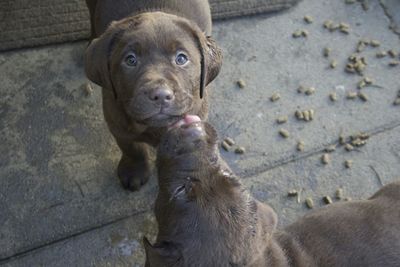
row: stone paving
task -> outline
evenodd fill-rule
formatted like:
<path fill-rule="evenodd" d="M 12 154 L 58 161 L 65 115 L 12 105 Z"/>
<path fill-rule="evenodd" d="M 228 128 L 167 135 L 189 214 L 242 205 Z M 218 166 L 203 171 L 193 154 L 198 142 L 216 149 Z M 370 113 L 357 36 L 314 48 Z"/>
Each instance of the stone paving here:
<path fill-rule="evenodd" d="M 219 21 L 214 22 L 214 37 L 224 51 L 224 65 L 212 91 L 210 122 L 217 127 L 221 139 L 229 136 L 247 151 L 242 155 L 221 149 L 222 155 L 256 198 L 271 205 L 279 215 L 280 226 L 286 225 L 310 210 L 303 204 L 306 197 L 312 197 L 316 208 L 323 205 L 322 197 L 329 194 L 335 203 L 335 190 L 342 188 L 345 196 L 354 199 L 366 198 L 383 185 L 400 178 L 400 105 L 393 105 L 400 88 L 400 66 L 389 66 L 390 61 L 400 60 L 399 56 L 376 58 L 376 52 L 392 50 L 400 53 L 400 6 L 399 0 L 370 1 L 366 11 L 360 3 L 346 4 L 341 0 L 305 0 L 287 12 Z M 84 75 L 82 57 L 86 41 L 60 45 L 0 53 L 0 195 L 0 266 L 143 266 L 144 256 L 141 241 L 143 234 L 153 239 L 158 232 L 151 208 L 158 190 L 155 177 L 138 192 L 127 192 L 120 187 L 115 171 L 120 154 L 103 120 L 99 87 L 88 95 L 85 90 L 86 79 Z M 350 54 L 354 54 L 360 39 L 380 41 L 380 47 L 367 46 L 357 56 L 366 58 L 364 76 L 344 72 Z M 361 132 L 370 135 L 365 144 L 349 151 L 338 140 L 340 134 L 347 137 Z M 336 30 L 332 32 L 322 26 L 326 20 L 350 25 L 348 34 Z M 299 120 L 294 115 L 296 110 L 310 110 L 314 110 L 314 119 L 309 121 Z M 320 158 L 331 145 L 336 145 L 335 151 L 329 153 L 329 164 L 324 164 Z M 356 86 L 363 77 L 370 77 L 374 82 L 360 90 Z M 346 97 L 351 92 L 363 92 L 369 100 L 363 101 L 358 95 L 354 100 Z M 300 86 L 316 88 L 312 95 L 296 92 Z M 307 37 L 292 38 L 292 34 L 298 30 L 307 30 Z M 293 189 L 300 192 L 299 204 L 296 197 L 288 197 L 287 192 Z M 277 124 L 276 119 L 281 116 L 288 116 L 287 123 Z M 290 135 L 284 139 L 279 133 L 280 128 L 287 130 Z M 323 56 L 324 47 L 332 48 L 329 58 Z M 297 145 L 300 140 L 304 142 L 304 151 L 297 151 Z M 275 93 L 279 93 L 280 100 L 273 102 L 269 99 Z M 304 21 L 305 14 L 314 18 L 310 25 Z M 236 83 L 241 78 L 247 85 L 240 89 Z M 345 160 L 352 160 L 352 168 L 345 168 Z M 330 93 L 335 93 L 338 101 L 330 101 Z M 336 68 L 329 66 L 334 59 Z"/>

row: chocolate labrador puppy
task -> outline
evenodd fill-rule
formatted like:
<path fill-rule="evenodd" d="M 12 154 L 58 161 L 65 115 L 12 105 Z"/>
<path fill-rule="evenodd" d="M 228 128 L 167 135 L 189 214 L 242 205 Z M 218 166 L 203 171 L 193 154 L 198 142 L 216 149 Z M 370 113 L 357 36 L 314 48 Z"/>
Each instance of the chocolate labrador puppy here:
<path fill-rule="evenodd" d="M 219 72 L 222 60 L 221 52 L 211 37 L 211 18 L 208 0 L 86 0 L 91 14 L 92 40 L 86 51 L 85 58 L 85 71 L 89 79 L 102 87 L 103 105 L 104 116 L 109 128 L 122 152 L 122 157 L 118 166 L 118 175 L 124 187 L 136 190 L 147 181 L 150 174 L 150 145 L 154 147 L 159 143 L 160 136 L 168 125 L 175 122 L 187 114 L 195 114 L 206 120 L 208 109 L 207 92 L 206 88 Z"/>
<path fill-rule="evenodd" d="M 209 124 L 200 122 L 200 117 L 188 116 L 171 128 L 162 139 L 158 152 L 159 192 L 156 203 L 155 212 L 159 228 L 156 244 L 152 245 L 144 238 L 146 254 L 146 266 L 154 267 L 169 266 L 269 266 L 278 267 L 283 266 L 326 267 L 387 266 L 396 267 L 400 266 L 400 182 L 385 186 L 368 200 L 336 203 L 311 212 L 283 230 L 276 229 L 277 219 L 276 213 L 267 205 L 253 199 L 234 174 L 220 157 L 217 146 L 217 136 L 215 131 Z"/>

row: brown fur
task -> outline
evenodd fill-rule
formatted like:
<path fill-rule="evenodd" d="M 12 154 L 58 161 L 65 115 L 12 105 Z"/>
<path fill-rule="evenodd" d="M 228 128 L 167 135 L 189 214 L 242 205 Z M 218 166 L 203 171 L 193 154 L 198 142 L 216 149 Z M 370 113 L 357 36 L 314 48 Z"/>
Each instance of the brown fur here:
<path fill-rule="evenodd" d="M 207 118 L 208 108 L 207 91 L 205 87 L 217 76 L 221 66 L 222 58 L 220 50 L 211 38 L 211 18 L 208 0 L 173 0 L 169 1 L 155 0 L 87 0 L 91 18 L 93 40 L 87 48 L 85 58 L 85 70 L 89 79 L 102 87 L 103 105 L 104 116 L 109 128 L 122 152 L 122 156 L 118 168 L 118 175 L 123 185 L 132 190 L 136 190 L 147 181 L 150 170 L 149 162 L 151 150 L 148 145 L 156 146 L 167 125 L 179 119 L 185 114 L 195 114 L 203 119 Z M 175 63 L 175 57 L 182 52 L 189 58 L 188 64 L 181 66 Z M 152 97 L 160 91 L 170 93 L 168 100 L 158 101 L 159 97 Z M 138 61 L 136 66 L 127 65 L 126 60 L 133 52 Z"/>
<path fill-rule="evenodd" d="M 155 213 L 159 228 L 156 244 L 152 246 L 145 238 L 144 242 L 147 258 L 146 266 L 154 267 L 163 266 L 294 266 L 312 267 L 317 266 L 375 266 L 400 266 L 400 181 L 384 187 L 368 200 L 338 203 L 330 205 L 310 213 L 284 229 L 276 230 L 277 218 L 275 212 L 267 205 L 253 199 L 220 157 L 218 152 L 215 130 L 209 125 L 196 123 L 180 129 L 176 128 L 167 133 L 163 138 L 158 151 L 159 191 L 156 203 Z"/>

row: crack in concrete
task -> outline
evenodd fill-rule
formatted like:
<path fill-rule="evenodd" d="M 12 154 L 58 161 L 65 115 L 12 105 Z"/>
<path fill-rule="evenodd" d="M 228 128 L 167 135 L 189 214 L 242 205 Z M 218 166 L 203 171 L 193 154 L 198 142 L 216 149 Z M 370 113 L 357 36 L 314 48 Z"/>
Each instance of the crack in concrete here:
<path fill-rule="evenodd" d="M 337 145 L 335 146 L 340 147 L 345 146 L 340 144 L 337 141 L 330 143 L 325 146 L 316 148 L 299 156 L 293 154 L 288 157 L 280 159 L 268 164 L 268 163 L 262 165 L 251 169 L 246 169 L 238 173 L 238 176 L 244 179 L 263 173 L 276 168 L 290 163 L 298 160 L 305 159 L 318 154 L 324 152 L 326 148 L 332 145 Z M 400 121 L 396 121 L 381 126 L 365 132 L 371 136 L 371 137 L 394 129 L 400 126 Z"/>
<path fill-rule="evenodd" d="M 83 230 L 64 237 L 47 242 L 38 246 L 23 250 L 12 255 L 4 258 L 0 258 L 0 265 L 3 265 L 16 260 L 23 257 L 28 256 L 28 255 L 37 251 L 59 243 L 70 239 L 90 232 L 113 224 L 116 223 L 123 221 L 135 216 L 143 214 L 149 211 L 150 210 L 144 210 L 136 212 L 135 212 L 131 214 L 117 218 L 113 220 Z"/>
<path fill-rule="evenodd" d="M 379 0 L 379 4 L 383 10 L 384 13 L 387 18 L 388 18 L 390 22 L 389 28 L 400 40 L 400 28 L 395 22 L 392 15 L 389 12 L 384 0 Z"/>

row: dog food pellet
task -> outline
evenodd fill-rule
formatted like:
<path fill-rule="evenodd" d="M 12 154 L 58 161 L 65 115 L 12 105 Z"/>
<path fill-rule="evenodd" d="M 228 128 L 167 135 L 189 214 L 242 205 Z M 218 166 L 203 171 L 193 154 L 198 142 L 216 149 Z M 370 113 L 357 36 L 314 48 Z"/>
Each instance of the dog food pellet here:
<path fill-rule="evenodd" d="M 309 34 L 310 33 L 306 30 L 302 30 L 301 33 L 301 34 L 303 37 L 307 37 Z"/>
<path fill-rule="evenodd" d="M 327 163 L 328 165 L 330 161 L 330 157 L 329 154 L 323 154 L 321 158 L 322 163 L 326 165 Z"/>
<path fill-rule="evenodd" d="M 245 148 L 240 146 L 236 148 L 235 151 L 236 154 L 244 154 L 245 152 Z"/>
<path fill-rule="evenodd" d="M 369 100 L 368 99 L 367 95 L 362 92 L 359 92 L 358 95 L 359 98 L 365 102 Z"/>
<path fill-rule="evenodd" d="M 232 138 L 228 137 L 227 137 L 223 140 L 230 146 L 231 146 L 235 144 L 235 142 Z"/>
<path fill-rule="evenodd" d="M 340 32 L 347 34 L 351 33 L 350 32 L 350 29 L 348 28 L 340 28 Z"/>
<path fill-rule="evenodd" d="M 301 36 L 302 36 L 302 31 L 300 30 L 296 30 L 296 31 L 292 33 L 293 38 L 297 38 Z"/>
<path fill-rule="evenodd" d="M 366 86 L 366 82 L 364 80 L 364 79 L 360 81 L 359 82 L 357 86 L 360 90 L 361 89 Z"/>
<path fill-rule="evenodd" d="M 370 43 L 371 46 L 374 47 L 379 47 L 380 46 L 380 42 L 377 40 L 371 40 Z"/>
<path fill-rule="evenodd" d="M 388 53 L 390 57 L 394 58 L 398 56 L 397 55 L 398 53 L 391 49 L 392 50 L 388 50 L 387 53 Z"/>
<path fill-rule="evenodd" d="M 376 53 L 376 57 L 378 58 L 382 58 L 386 56 L 387 56 L 387 52 L 385 51 L 380 51 Z"/>
<path fill-rule="evenodd" d="M 346 137 L 345 139 L 344 135 L 340 134 L 342 135 L 339 135 L 338 142 L 339 140 L 339 144 L 344 145 L 346 141 Z"/>
<path fill-rule="evenodd" d="M 332 204 L 333 202 L 330 196 L 325 196 L 324 195 L 323 200 L 325 203 L 326 204 Z"/>
<path fill-rule="evenodd" d="M 314 87 L 310 87 L 306 89 L 305 89 L 304 93 L 307 95 L 311 95 L 315 93 L 315 88 Z"/>
<path fill-rule="evenodd" d="M 298 93 L 304 93 L 305 87 L 302 85 L 300 85 L 297 90 Z"/>
<path fill-rule="evenodd" d="M 360 53 L 361 52 L 366 48 L 364 47 L 366 47 L 364 42 L 360 41 L 359 42 L 357 46 L 356 51 Z"/>
<path fill-rule="evenodd" d="M 304 118 L 303 112 L 299 110 L 296 110 L 295 115 L 295 117 L 299 120 L 303 120 Z"/>
<path fill-rule="evenodd" d="M 278 117 L 276 121 L 277 121 L 278 124 L 282 124 L 287 122 L 288 120 L 288 116 L 285 115 L 285 116 Z"/>
<path fill-rule="evenodd" d="M 305 22 L 310 24 L 311 23 L 315 20 L 311 17 L 312 16 L 307 15 L 305 17 L 304 15 L 304 20 Z"/>
<path fill-rule="evenodd" d="M 237 84 L 239 87 L 239 88 L 243 89 L 246 85 L 245 81 L 243 79 L 239 79 L 237 82 Z"/>
<path fill-rule="evenodd" d="M 336 92 L 333 92 L 329 94 L 329 97 L 332 102 L 338 101 L 337 100 L 337 96 Z"/>
<path fill-rule="evenodd" d="M 270 101 L 274 102 L 278 101 L 281 97 L 279 93 L 275 93 L 270 97 Z"/>
<path fill-rule="evenodd" d="M 323 23 L 323 27 L 327 29 L 330 29 L 332 27 L 333 23 L 333 21 L 331 20 L 327 20 Z"/>
<path fill-rule="evenodd" d="M 335 151 L 336 149 L 336 145 L 331 145 L 329 146 L 324 150 L 328 153 L 330 153 Z"/>
<path fill-rule="evenodd" d="M 221 144 L 222 148 L 226 151 L 229 151 L 230 147 L 225 141 L 222 141 Z"/>
<path fill-rule="evenodd" d="M 311 120 L 309 111 L 307 110 L 306 110 L 301 113 L 303 113 L 303 117 L 305 121 L 310 121 Z"/>
<path fill-rule="evenodd" d="M 343 197 L 343 190 L 342 188 L 338 188 L 335 193 L 335 195 L 336 199 L 341 200 Z"/>
<path fill-rule="evenodd" d="M 353 161 L 351 160 L 345 160 L 344 164 L 346 168 L 351 168 L 353 163 Z"/>
<path fill-rule="evenodd" d="M 314 207 L 314 203 L 312 199 L 313 198 L 307 197 L 305 200 L 306 206 L 310 209 L 312 209 Z"/>
<path fill-rule="evenodd" d="M 301 152 L 302 151 L 304 151 L 305 145 L 304 141 L 299 141 L 297 144 L 297 150 Z"/>
<path fill-rule="evenodd" d="M 354 148 L 351 144 L 347 144 L 346 143 L 345 148 L 347 151 L 351 151 L 355 149 Z"/>
<path fill-rule="evenodd" d="M 324 57 L 329 57 L 331 53 L 331 48 L 326 47 L 326 48 L 323 49 L 323 53 Z"/>
<path fill-rule="evenodd" d="M 369 77 L 364 77 L 364 79 L 363 79 L 366 84 L 369 85 L 373 83 L 373 80 Z"/>
<path fill-rule="evenodd" d="M 388 64 L 389 66 L 394 67 L 399 65 L 400 63 L 400 61 L 394 60 L 395 61 L 390 61 Z"/>
<path fill-rule="evenodd" d="M 85 92 L 86 96 L 90 96 L 93 92 L 93 89 L 90 83 L 88 83 L 90 82 L 86 83 L 85 88 Z"/>
<path fill-rule="evenodd" d="M 336 60 L 332 60 L 330 63 L 330 67 L 333 69 L 337 67 L 337 61 Z"/>
<path fill-rule="evenodd" d="M 298 195 L 298 191 L 296 190 L 290 190 L 289 192 L 288 190 L 288 195 L 289 197 L 293 197 Z"/>
<path fill-rule="evenodd" d="M 288 131 L 284 129 L 280 129 L 279 132 L 280 135 L 284 138 L 288 138 L 290 135 L 289 131 Z"/>
<path fill-rule="evenodd" d="M 400 97 L 396 99 L 393 103 L 395 106 L 400 105 Z"/>
<path fill-rule="evenodd" d="M 357 93 L 355 92 L 349 92 L 346 97 L 348 98 L 346 99 L 353 99 L 357 98 Z"/>
<path fill-rule="evenodd" d="M 313 120 L 314 118 L 315 111 L 312 109 L 310 109 L 309 111 L 308 109 L 310 120 Z"/>

